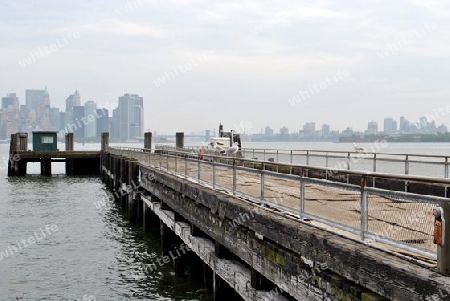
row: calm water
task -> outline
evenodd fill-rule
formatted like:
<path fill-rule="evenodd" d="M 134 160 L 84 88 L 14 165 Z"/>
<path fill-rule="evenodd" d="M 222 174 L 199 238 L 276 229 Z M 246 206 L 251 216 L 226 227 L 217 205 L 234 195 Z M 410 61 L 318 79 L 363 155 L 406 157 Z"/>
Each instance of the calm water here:
<path fill-rule="evenodd" d="M 110 197 L 100 179 L 87 177 L 81 178 L 64 176 L 64 165 L 56 163 L 52 165 L 54 176 L 46 178 L 39 177 L 39 164 L 29 164 L 28 172 L 33 174 L 23 178 L 7 178 L 6 163 L 9 145 L 0 145 L 0 255 L 5 254 L 0 261 L 0 300 L 212 300 L 211 296 L 201 293 L 202 284 L 189 279 L 175 276 L 170 265 L 163 266 L 152 272 L 144 271 L 142 263 L 161 253 L 159 239 L 155 236 L 144 236 L 139 228 L 135 228 L 129 225 L 111 200 L 100 210 L 95 207 L 93 202 Z M 408 152 L 445 155 L 449 153 L 449 144 L 444 143 L 428 144 L 389 144 L 382 152 L 404 153 Z M 245 147 L 297 149 L 317 149 L 352 150 L 352 144 L 322 143 L 246 143 Z M 84 146 L 76 144 L 74 149 L 99 149 L 99 144 L 88 144 Z M 34 243 L 29 243 L 26 247 L 19 243 L 22 239 L 28 241 L 31 236 L 36 238 Z M 56 231 L 44 227 L 54 225 Z"/>
<path fill-rule="evenodd" d="M 151 272 L 143 268 L 142 263 L 149 262 L 149 258 L 160 254 L 159 238 L 155 236 L 144 236 L 141 230 L 130 226 L 122 216 L 112 200 L 99 210 L 92 203 L 109 196 L 104 186 L 98 178 L 86 178 L 66 177 L 62 174 L 46 178 L 35 175 L 30 175 L 24 178 L 7 178 L 7 169 L 2 161 L 0 172 L 0 252 L 8 252 L 8 257 L 3 256 L 0 262 L 0 300 L 95 300 L 155 300 L 212 300 L 211 296 L 196 293 L 203 285 L 186 278 L 178 277 L 174 275 L 170 264 Z M 53 163 L 53 173 L 64 173 L 64 164 Z M 0 145 L 0 158 L 7 158 L 9 145 Z M 30 163 L 29 172 L 39 173 L 39 165 Z M 45 225 L 55 225 L 53 229 L 46 229 Z M 35 238 L 33 243 L 29 243 L 29 237 Z M 25 240 L 26 248 L 20 241 Z"/>

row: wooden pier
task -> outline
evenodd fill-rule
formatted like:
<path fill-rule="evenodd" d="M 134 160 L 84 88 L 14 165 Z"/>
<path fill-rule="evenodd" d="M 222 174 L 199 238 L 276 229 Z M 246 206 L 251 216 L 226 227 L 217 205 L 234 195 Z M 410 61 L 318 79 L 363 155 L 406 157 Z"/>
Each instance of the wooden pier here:
<path fill-rule="evenodd" d="M 346 171 L 352 177 L 360 176 L 361 185 L 347 184 L 309 177 L 314 168 L 291 166 L 289 175 L 266 170 L 270 162 L 247 161 L 253 167 L 237 166 L 238 159 L 221 158 L 214 162 L 204 161 L 182 153 L 151 150 L 151 133 L 145 133 L 144 149 L 108 147 L 108 133 L 102 136 L 102 149 L 98 152 L 79 154 L 72 149 L 62 152 L 27 152 L 19 142 L 25 139 L 19 135 L 15 141 L 17 148 L 11 153 L 20 155 L 27 162 L 44 162 L 48 160 L 73 160 L 74 170 L 81 170 L 76 166 L 91 161 L 92 171 L 96 170 L 130 223 L 140 226 L 146 234 L 150 232 L 160 235 L 162 248 L 161 262 L 172 262 L 176 275 L 203 279 L 205 287 L 214 294 L 214 300 L 283 301 L 291 300 L 368 301 L 400 300 L 404 301 L 445 300 L 450 294 L 450 283 L 446 247 L 438 247 L 437 261 L 407 257 L 405 250 L 388 248 L 382 244 L 370 244 L 369 233 L 384 230 L 400 223 L 399 216 L 418 212 L 422 215 L 433 206 L 434 196 L 422 196 L 432 200 L 425 206 L 391 199 L 388 193 L 411 197 L 416 200 L 421 197 L 408 192 L 388 191 L 386 195 L 376 187 L 366 187 L 367 179 L 376 175 Z M 426 216 L 419 225 L 410 219 L 400 225 L 408 228 L 408 232 L 396 232 L 392 239 L 412 241 L 419 240 L 431 252 L 437 252 L 428 232 L 424 233 L 422 226 L 433 222 L 432 217 Z M 325 222 L 347 223 L 350 230 L 361 227 L 361 236 L 330 226 Z M 181 150 L 184 144 L 182 133 L 177 133 L 177 147 Z M 23 162 L 11 169 L 23 169 Z M 449 180 L 442 180 L 442 186 L 450 184 Z M 450 230 L 444 238 L 449 242 Z M 415 177 L 405 177 L 412 183 Z M 372 198 L 369 193 L 381 195 Z M 366 220 L 360 218 L 366 213 Z"/>
<path fill-rule="evenodd" d="M 32 162 L 39 162 L 41 167 L 41 175 L 48 176 L 52 175 L 51 162 L 61 162 L 65 163 L 66 171 L 66 175 L 100 175 L 100 159 L 102 154 L 102 150 L 96 151 L 75 151 L 73 147 L 73 133 L 66 134 L 65 139 L 65 151 L 53 150 L 42 150 L 36 151 L 28 150 L 28 133 L 16 133 L 11 136 L 10 149 L 10 159 L 8 163 L 8 176 L 26 176 L 27 172 L 27 163 Z M 105 132 L 102 136 L 102 146 L 107 145 L 109 140 L 109 134 Z"/>

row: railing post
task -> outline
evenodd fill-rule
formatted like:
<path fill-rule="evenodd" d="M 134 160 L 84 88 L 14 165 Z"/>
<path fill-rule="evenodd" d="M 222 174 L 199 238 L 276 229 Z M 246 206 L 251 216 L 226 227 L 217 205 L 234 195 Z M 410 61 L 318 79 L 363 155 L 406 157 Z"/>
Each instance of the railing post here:
<path fill-rule="evenodd" d="M 305 184 L 304 179 L 306 175 L 306 171 L 302 168 L 301 170 L 300 181 L 300 191 L 299 215 L 302 220 L 305 207 Z"/>
<path fill-rule="evenodd" d="M 213 164 L 212 167 L 212 177 L 213 185 L 213 189 L 215 189 L 216 183 L 216 166 L 214 161 L 211 163 Z"/>
<path fill-rule="evenodd" d="M 347 170 L 350 170 L 351 168 L 351 164 L 350 159 L 351 161 L 351 156 L 350 152 L 348 152 L 347 161 Z M 349 174 L 348 173 L 346 177 L 347 179 L 347 184 L 351 181 L 349 180 L 350 178 Z"/>
<path fill-rule="evenodd" d="M 159 158 L 159 168 L 162 169 L 162 154 L 160 153 L 158 154 Z"/>
<path fill-rule="evenodd" d="M 309 157 L 309 151 L 307 151 L 306 156 L 306 165 L 309 166 L 309 160 L 310 162 Z"/>
<path fill-rule="evenodd" d="M 409 173 L 409 157 L 410 156 L 406 155 L 405 160 L 405 175 L 408 175 Z"/>
<path fill-rule="evenodd" d="M 187 167 L 187 156 L 185 153 L 184 157 L 185 161 L 185 176 L 187 179 L 187 172 L 188 168 Z"/>
<path fill-rule="evenodd" d="M 200 171 L 201 166 L 200 165 L 200 159 L 199 161 L 198 159 L 197 164 L 198 172 L 197 170 L 198 183 L 200 183 L 201 176 Z"/>
<path fill-rule="evenodd" d="M 367 183 L 367 179 L 364 175 L 361 179 L 361 193 L 360 197 L 361 197 L 360 201 L 361 213 L 361 226 L 360 230 L 361 240 L 363 240 L 363 242 L 365 238 L 365 234 L 368 230 L 368 200 L 366 188 Z"/>
<path fill-rule="evenodd" d="M 236 161 L 233 157 L 233 196 L 235 196 L 236 192 L 236 182 L 237 180 L 236 178 L 237 174 Z"/>
<path fill-rule="evenodd" d="M 405 175 L 408 175 L 409 173 L 409 157 L 410 156 L 406 155 L 405 160 Z M 409 185 L 409 181 L 405 181 L 405 190 L 403 191 L 408 192 Z"/>
<path fill-rule="evenodd" d="M 373 172 L 375 173 L 377 170 L 377 155 L 376 153 L 372 154 L 374 155 L 373 160 Z M 373 177 L 372 180 L 372 187 L 376 187 L 375 177 Z"/>
<path fill-rule="evenodd" d="M 178 171 L 177 168 L 177 163 L 178 159 L 177 161 L 178 156 L 179 155 L 175 154 L 175 173 L 176 175 Z"/>
<path fill-rule="evenodd" d="M 326 155 L 326 159 L 325 166 L 327 170 L 328 168 L 328 163 L 329 159 L 328 156 L 328 152 L 326 152 L 325 157 Z M 327 181 L 328 177 L 328 172 L 325 172 L 325 178 Z"/>
<path fill-rule="evenodd" d="M 350 170 L 351 168 L 351 156 L 350 152 L 348 152 L 347 161 L 347 170 Z"/>
<path fill-rule="evenodd" d="M 263 161 L 267 161 L 266 160 L 265 148 L 263 151 Z"/>
<path fill-rule="evenodd" d="M 261 172 L 260 185 L 261 183 L 260 188 L 260 196 L 261 200 L 264 200 L 264 177 L 265 165 L 263 162 Z"/>
<path fill-rule="evenodd" d="M 444 175 L 445 178 L 448 178 L 449 176 L 449 166 L 448 157 L 445 157 Z"/>
<path fill-rule="evenodd" d="M 277 158 L 276 161 L 279 162 L 279 151 L 277 148 L 276 157 Z"/>
<path fill-rule="evenodd" d="M 293 152 L 294 151 L 290 150 L 290 163 L 292 166 L 293 160 Z M 292 174 L 292 167 L 291 165 L 290 168 L 290 174 Z"/>
<path fill-rule="evenodd" d="M 169 171 L 169 153 L 167 150 L 166 157 L 166 170 Z"/>
<path fill-rule="evenodd" d="M 255 158 L 255 150 L 253 147 L 252 154 L 252 159 Z"/>

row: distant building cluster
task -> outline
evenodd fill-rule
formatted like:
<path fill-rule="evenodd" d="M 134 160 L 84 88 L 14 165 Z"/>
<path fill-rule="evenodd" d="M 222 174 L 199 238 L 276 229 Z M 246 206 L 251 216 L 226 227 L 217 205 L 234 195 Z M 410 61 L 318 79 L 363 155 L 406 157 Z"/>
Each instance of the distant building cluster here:
<path fill-rule="evenodd" d="M 411 122 L 407 120 L 404 116 L 401 116 L 399 122 L 392 118 L 384 118 L 383 125 L 383 130 L 379 130 L 377 122 L 371 121 L 368 124 L 367 130 L 364 133 L 367 135 L 375 135 L 379 134 L 392 135 L 415 134 L 443 134 L 448 133 L 448 128 L 443 124 L 436 126 L 436 117 L 432 115 L 422 117 L 416 122 Z"/>
<path fill-rule="evenodd" d="M 373 135 L 378 136 L 392 137 L 411 134 L 428 134 L 435 135 L 448 133 L 448 128 L 443 124 L 436 126 L 436 120 L 440 116 L 436 115 L 421 117 L 416 123 L 409 122 L 405 117 L 401 116 L 399 122 L 392 118 L 384 118 L 383 123 L 383 128 L 380 129 L 377 122 L 373 121 L 368 122 L 367 128 L 364 132 L 356 131 L 349 127 L 342 131 L 332 130 L 329 124 L 324 124 L 320 127 L 316 128 L 316 122 L 305 122 L 301 130 L 290 132 L 289 128 L 284 126 L 277 132 L 269 126 L 262 129 L 260 134 L 247 135 L 247 139 L 254 141 L 336 141 L 341 137 L 352 137 L 356 135 L 360 137 Z"/>
<path fill-rule="evenodd" d="M 269 126 L 265 127 L 261 134 L 254 134 L 248 137 L 247 138 L 253 141 L 320 141 L 330 141 L 337 140 L 339 136 L 339 131 L 332 131 L 330 125 L 324 124 L 316 130 L 316 122 L 306 122 L 300 130 L 292 132 L 288 128 L 284 126 L 280 128 L 278 132 Z"/>
<path fill-rule="evenodd" d="M 64 111 L 50 105 L 50 97 L 48 90 L 25 90 L 25 105 L 20 105 L 19 99 L 15 93 L 10 93 L 3 97 L 0 112 L 0 140 L 10 139 L 11 134 L 18 132 L 25 132 L 30 133 L 36 130 L 43 130 L 58 131 L 58 138 L 63 139 L 66 133 L 74 133 L 75 141 L 94 141 L 100 138 L 102 132 L 109 132 L 112 140 L 124 142 L 134 141 L 143 136 L 144 121 L 143 98 L 136 94 L 126 94 L 119 97 L 118 102 L 106 108 L 99 108 L 95 102 L 87 101 L 82 106 L 80 93 L 76 91 L 66 99 L 66 106 Z M 112 116 L 109 115 L 112 109 Z"/>

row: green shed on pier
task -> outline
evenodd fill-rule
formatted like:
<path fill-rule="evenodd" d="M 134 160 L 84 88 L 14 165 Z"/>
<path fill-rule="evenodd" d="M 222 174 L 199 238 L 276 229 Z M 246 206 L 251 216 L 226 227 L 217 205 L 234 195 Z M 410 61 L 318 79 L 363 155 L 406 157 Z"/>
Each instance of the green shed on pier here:
<path fill-rule="evenodd" d="M 33 151 L 57 151 L 57 132 L 55 131 L 33 131 Z"/>

